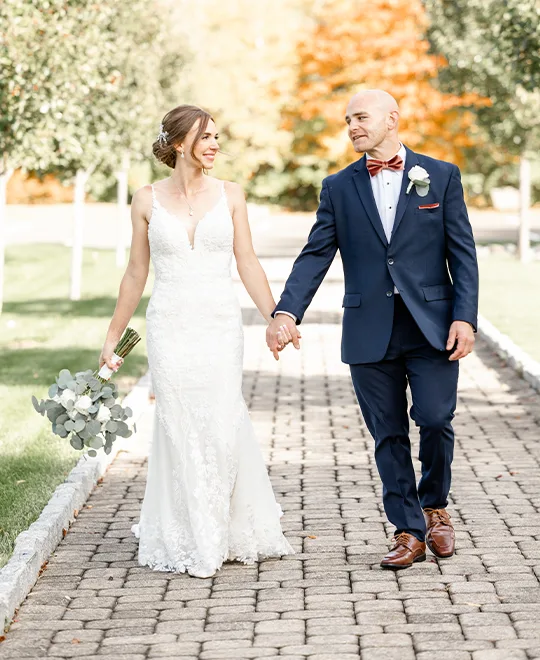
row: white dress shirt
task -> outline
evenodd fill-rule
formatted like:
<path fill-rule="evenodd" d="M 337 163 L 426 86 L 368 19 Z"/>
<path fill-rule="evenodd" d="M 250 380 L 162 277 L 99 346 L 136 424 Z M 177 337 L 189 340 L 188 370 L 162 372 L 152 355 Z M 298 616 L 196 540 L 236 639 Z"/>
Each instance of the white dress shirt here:
<path fill-rule="evenodd" d="M 396 210 L 400 194 L 404 170 L 399 171 L 387 169 L 382 169 L 378 174 L 370 178 L 373 193 L 378 211 L 388 243 L 390 243 L 395 220 Z M 401 143 L 401 147 L 397 153 L 402 159 L 405 168 L 406 154 L 405 148 Z M 394 293 L 398 295 L 398 290 L 394 286 Z M 367 153 L 366 155 L 367 160 L 372 159 Z"/>
<path fill-rule="evenodd" d="M 397 171 L 388 169 L 384 169 L 376 175 L 370 178 L 371 185 L 376 205 L 388 243 L 390 242 L 396 214 L 396 209 L 399 199 L 401 189 L 404 170 Z M 406 150 L 402 143 L 397 153 L 402 159 L 405 168 L 406 154 Z M 276 313 L 288 315 L 296 321 L 297 317 L 292 313 L 279 309 Z M 398 295 L 398 290 L 394 286 L 394 293 Z M 367 153 L 366 159 L 373 159 Z"/>

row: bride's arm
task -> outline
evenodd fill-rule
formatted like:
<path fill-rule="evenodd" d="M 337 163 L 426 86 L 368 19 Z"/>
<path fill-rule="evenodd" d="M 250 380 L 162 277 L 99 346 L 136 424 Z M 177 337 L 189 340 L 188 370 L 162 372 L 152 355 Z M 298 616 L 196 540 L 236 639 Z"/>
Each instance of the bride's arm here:
<path fill-rule="evenodd" d="M 149 251 L 147 214 L 151 204 L 151 196 L 150 187 L 148 186 L 137 191 L 133 197 L 131 206 L 132 238 L 129 262 L 119 288 L 119 295 L 113 316 L 109 326 L 99 361 L 100 368 L 105 362 L 109 368 L 116 370 L 119 365 L 115 365 L 111 360 L 114 349 L 128 324 L 140 301 L 146 284 L 149 270 L 150 250 Z"/>
<path fill-rule="evenodd" d="M 226 182 L 226 191 L 233 218 L 234 228 L 234 251 L 239 275 L 249 295 L 261 313 L 268 322 L 272 321 L 271 313 L 276 305 L 265 273 L 254 251 L 251 233 L 248 220 L 247 207 L 243 189 L 236 183 Z"/>

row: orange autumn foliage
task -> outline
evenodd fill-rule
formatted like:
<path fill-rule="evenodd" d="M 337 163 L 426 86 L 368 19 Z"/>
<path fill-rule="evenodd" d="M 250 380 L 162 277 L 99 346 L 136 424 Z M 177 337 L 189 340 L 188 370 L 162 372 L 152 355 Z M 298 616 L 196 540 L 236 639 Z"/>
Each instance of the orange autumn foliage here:
<path fill-rule="evenodd" d="M 354 93 L 362 89 L 381 88 L 391 93 L 397 100 L 401 108 L 400 137 L 411 149 L 462 165 L 465 148 L 475 145 L 474 114 L 466 108 L 485 102 L 475 95 L 456 96 L 440 92 L 434 85 L 438 70 L 446 65 L 444 59 L 429 53 L 429 44 L 423 35 L 427 26 L 427 18 L 420 0 L 326 0 L 321 3 L 313 18 L 313 23 L 299 41 L 297 49 L 298 65 L 298 81 L 294 101 L 288 104 L 284 117 L 284 127 L 295 133 L 294 150 L 297 155 L 310 155 L 326 159 L 333 170 L 344 166 L 356 157 L 346 137 L 344 117 L 347 102 Z"/>

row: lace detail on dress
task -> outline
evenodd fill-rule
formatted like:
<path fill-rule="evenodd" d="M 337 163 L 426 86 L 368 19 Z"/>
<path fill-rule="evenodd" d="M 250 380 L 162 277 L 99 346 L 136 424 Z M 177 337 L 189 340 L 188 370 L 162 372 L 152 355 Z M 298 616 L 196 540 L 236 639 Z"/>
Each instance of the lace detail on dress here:
<path fill-rule="evenodd" d="M 233 225 L 223 184 L 218 203 L 198 222 L 192 246 L 184 225 L 160 204 L 152 186 L 152 210 L 148 231 L 155 281 L 147 312 L 147 341 L 149 362 L 156 399 L 155 427 L 149 458 L 147 485 L 139 524 L 132 528 L 140 540 L 138 561 L 157 570 L 183 572 L 202 577 L 213 575 L 227 559 L 252 563 L 262 558 L 294 553 L 281 531 L 280 514 L 242 394 L 243 335 L 241 312 L 231 276 L 233 249 Z"/>

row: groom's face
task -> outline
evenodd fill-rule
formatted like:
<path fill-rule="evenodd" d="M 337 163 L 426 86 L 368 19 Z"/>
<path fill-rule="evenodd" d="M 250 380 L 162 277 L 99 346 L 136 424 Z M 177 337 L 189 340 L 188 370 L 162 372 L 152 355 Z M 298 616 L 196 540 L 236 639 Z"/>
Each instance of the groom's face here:
<path fill-rule="evenodd" d="M 348 134 L 351 141 L 356 152 L 361 153 L 368 152 L 378 146 L 386 137 L 388 133 L 386 112 L 370 99 L 367 97 L 356 97 L 352 99 L 347 108 L 346 119 L 348 126 Z"/>

